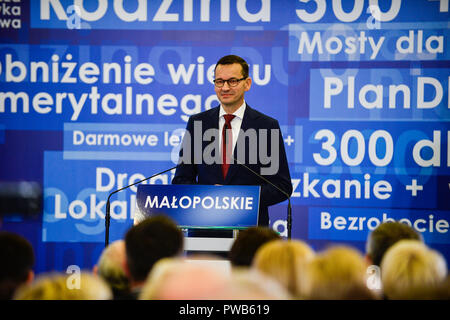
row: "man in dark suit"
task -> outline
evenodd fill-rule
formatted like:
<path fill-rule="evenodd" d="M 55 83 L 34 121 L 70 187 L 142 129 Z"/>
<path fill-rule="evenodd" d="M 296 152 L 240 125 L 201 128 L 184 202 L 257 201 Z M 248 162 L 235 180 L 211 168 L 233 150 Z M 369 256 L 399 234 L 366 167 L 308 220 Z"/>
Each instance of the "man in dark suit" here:
<path fill-rule="evenodd" d="M 258 225 L 269 226 L 268 206 L 278 203 L 287 199 L 284 194 L 241 165 L 243 163 L 290 195 L 292 191 L 292 185 L 282 137 L 278 121 L 251 108 L 244 100 L 244 93 L 250 89 L 252 81 L 249 75 L 249 67 L 245 60 L 235 55 L 231 55 L 221 58 L 217 63 L 215 69 L 215 91 L 220 102 L 220 106 L 203 112 L 190 117 L 180 153 L 180 161 L 173 180 L 172 184 L 237 185 L 261 185 L 259 218 Z"/>

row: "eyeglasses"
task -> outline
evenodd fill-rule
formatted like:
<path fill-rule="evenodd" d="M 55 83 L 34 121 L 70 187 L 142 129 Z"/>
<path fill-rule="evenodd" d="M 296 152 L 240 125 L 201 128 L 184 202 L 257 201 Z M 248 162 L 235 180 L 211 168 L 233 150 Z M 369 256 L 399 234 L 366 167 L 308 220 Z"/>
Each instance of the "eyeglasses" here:
<path fill-rule="evenodd" d="M 223 87 L 226 81 L 230 87 L 236 87 L 239 83 L 241 81 L 247 78 L 248 77 L 244 77 L 240 79 L 232 78 L 231 78 L 227 80 L 219 79 L 215 79 L 214 82 L 215 86 L 219 88 Z"/>

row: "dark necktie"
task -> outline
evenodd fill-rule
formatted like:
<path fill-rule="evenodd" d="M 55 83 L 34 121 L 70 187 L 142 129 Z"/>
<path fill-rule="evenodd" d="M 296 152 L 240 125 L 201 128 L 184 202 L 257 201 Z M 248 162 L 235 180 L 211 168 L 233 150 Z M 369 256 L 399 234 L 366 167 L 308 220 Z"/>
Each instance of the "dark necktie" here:
<path fill-rule="evenodd" d="M 235 115 L 230 114 L 226 114 L 225 116 L 224 114 L 225 123 L 223 127 L 222 134 L 222 171 L 224 180 L 226 176 L 229 168 L 232 151 L 233 142 L 232 139 L 232 133 L 231 122 Z"/>

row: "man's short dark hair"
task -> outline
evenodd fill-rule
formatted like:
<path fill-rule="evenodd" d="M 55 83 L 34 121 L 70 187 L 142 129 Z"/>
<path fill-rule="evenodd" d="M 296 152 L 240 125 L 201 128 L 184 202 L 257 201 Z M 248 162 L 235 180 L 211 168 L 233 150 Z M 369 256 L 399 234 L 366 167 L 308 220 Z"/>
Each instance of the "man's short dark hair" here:
<path fill-rule="evenodd" d="M 35 257 L 33 248 L 29 241 L 20 235 L 9 232 L 3 231 L 0 234 L 0 300 L 11 299 L 14 292 L 17 287 L 22 284 L 28 279 L 29 273 L 32 269 L 35 261 Z"/>
<path fill-rule="evenodd" d="M 161 215 L 157 215 L 148 218 L 136 225 L 130 228 L 126 234 L 125 240 L 127 263 L 131 276 L 134 281 L 144 281 L 155 263 L 162 258 L 175 256 L 181 253 L 183 246 L 183 234 L 171 218 Z"/>
<path fill-rule="evenodd" d="M 242 76 L 246 79 L 249 75 L 249 66 L 247 62 L 242 58 L 238 56 L 234 55 L 228 55 L 223 57 L 216 63 L 216 65 L 214 71 L 215 72 L 218 65 L 223 65 L 240 64 L 242 68 Z"/>
<path fill-rule="evenodd" d="M 417 240 L 423 241 L 422 236 L 418 232 L 408 225 L 398 222 L 389 221 L 380 224 L 377 228 L 375 228 L 369 236 L 367 242 L 366 247 L 366 251 L 368 256 L 371 260 L 374 265 L 380 266 L 382 258 L 387 250 L 394 244 L 400 240 L 406 239 Z"/>
<path fill-rule="evenodd" d="M 250 266 L 256 252 L 261 246 L 267 242 L 274 240 L 280 240 L 281 236 L 273 230 L 267 227 L 250 227 L 250 228 L 240 231 L 231 248 L 229 253 L 229 257 L 230 261 L 233 266 Z"/>

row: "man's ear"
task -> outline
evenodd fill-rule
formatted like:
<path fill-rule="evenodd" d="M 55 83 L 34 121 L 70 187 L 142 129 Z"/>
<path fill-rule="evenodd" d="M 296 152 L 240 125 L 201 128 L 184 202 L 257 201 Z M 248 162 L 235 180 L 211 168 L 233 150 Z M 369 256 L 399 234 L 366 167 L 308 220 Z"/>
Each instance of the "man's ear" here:
<path fill-rule="evenodd" d="M 245 82 L 245 91 L 249 91 L 251 87 L 252 83 L 252 79 L 249 77 L 248 77 L 244 80 Z"/>
<path fill-rule="evenodd" d="M 127 259 L 125 259 L 122 266 L 123 266 L 123 269 L 125 274 L 128 279 L 131 279 L 131 274 L 129 269 L 129 265 L 128 264 Z"/>
<path fill-rule="evenodd" d="M 98 267 L 99 266 L 95 265 L 94 264 L 93 271 L 92 270 L 93 274 L 98 275 Z"/>
<path fill-rule="evenodd" d="M 370 266 L 371 265 L 373 265 L 373 261 L 370 255 L 368 254 L 366 254 L 365 257 L 366 264 Z"/>
<path fill-rule="evenodd" d="M 35 276 L 33 269 L 32 271 L 31 269 L 28 273 L 26 281 L 27 284 L 29 284 L 34 280 Z"/>

